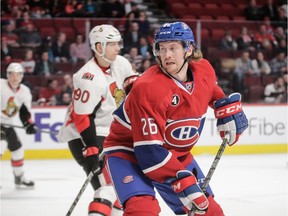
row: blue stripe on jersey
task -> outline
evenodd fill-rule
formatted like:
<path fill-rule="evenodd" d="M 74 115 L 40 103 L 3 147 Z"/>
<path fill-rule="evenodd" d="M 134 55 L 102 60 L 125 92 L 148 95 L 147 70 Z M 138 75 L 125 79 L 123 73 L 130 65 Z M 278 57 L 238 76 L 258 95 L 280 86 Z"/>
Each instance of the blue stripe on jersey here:
<path fill-rule="evenodd" d="M 161 165 L 162 162 L 165 161 L 165 160 L 169 154 L 169 151 L 166 149 L 156 144 L 154 145 L 145 145 L 135 146 L 134 148 L 134 152 L 137 159 L 142 170 L 146 170 L 154 166 L 155 168 L 158 164 L 159 165 L 158 169 L 159 168 L 164 164 Z"/>
<path fill-rule="evenodd" d="M 124 107 L 125 101 L 114 111 L 113 116 L 114 114 L 114 116 L 118 121 L 120 123 L 124 126 L 130 129 L 131 129 L 131 126 L 130 121 L 125 111 Z"/>

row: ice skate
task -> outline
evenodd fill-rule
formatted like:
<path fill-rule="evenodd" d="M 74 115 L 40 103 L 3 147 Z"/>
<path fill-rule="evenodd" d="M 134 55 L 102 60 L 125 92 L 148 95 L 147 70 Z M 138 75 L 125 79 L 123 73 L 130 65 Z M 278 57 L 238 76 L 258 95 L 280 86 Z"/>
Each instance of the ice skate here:
<path fill-rule="evenodd" d="M 23 176 L 23 175 L 19 176 L 15 176 L 15 183 L 16 189 L 33 189 L 34 187 L 34 182 L 30 180 L 28 180 L 24 177 Z"/>

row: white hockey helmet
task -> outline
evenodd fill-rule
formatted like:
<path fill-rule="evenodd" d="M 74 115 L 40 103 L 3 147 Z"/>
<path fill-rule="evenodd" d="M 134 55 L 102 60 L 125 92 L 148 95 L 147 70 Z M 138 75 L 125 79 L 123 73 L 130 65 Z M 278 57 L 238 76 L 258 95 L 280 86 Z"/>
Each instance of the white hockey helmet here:
<path fill-rule="evenodd" d="M 103 24 L 101 25 L 96 26 L 90 31 L 89 36 L 89 37 L 91 48 L 95 53 L 103 57 L 104 57 L 105 53 L 106 43 L 109 42 L 122 42 L 122 40 L 120 32 L 114 27 L 111 25 Z M 100 54 L 96 51 L 95 44 L 97 43 L 101 43 L 101 45 L 104 51 L 102 54 Z"/>
<path fill-rule="evenodd" d="M 13 62 L 9 64 L 6 70 L 7 73 L 12 72 L 20 73 L 24 73 L 24 69 L 22 65 L 19 63 L 17 63 Z"/>
<path fill-rule="evenodd" d="M 13 82 L 9 84 L 13 85 L 15 84 L 11 84 L 15 82 L 15 80 L 13 81 L 8 77 L 10 77 L 9 74 L 12 73 L 18 73 L 20 75 L 18 81 L 16 81 L 18 83 L 14 85 L 18 86 L 20 82 L 21 83 L 22 80 L 24 75 L 24 69 L 22 65 L 19 63 L 13 62 L 9 64 L 6 70 L 6 75 L 8 80 L 10 80 L 10 81 L 8 82 Z"/>

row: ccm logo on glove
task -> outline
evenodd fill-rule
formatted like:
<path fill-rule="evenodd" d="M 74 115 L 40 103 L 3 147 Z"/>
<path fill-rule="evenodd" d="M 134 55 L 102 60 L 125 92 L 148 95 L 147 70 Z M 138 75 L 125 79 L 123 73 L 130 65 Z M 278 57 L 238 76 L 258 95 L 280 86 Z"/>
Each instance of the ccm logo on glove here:
<path fill-rule="evenodd" d="M 235 102 L 222 107 L 215 110 L 215 117 L 218 118 L 222 118 L 233 115 L 234 114 L 239 113 L 242 109 L 242 105 L 240 101 L 236 102 Z"/>

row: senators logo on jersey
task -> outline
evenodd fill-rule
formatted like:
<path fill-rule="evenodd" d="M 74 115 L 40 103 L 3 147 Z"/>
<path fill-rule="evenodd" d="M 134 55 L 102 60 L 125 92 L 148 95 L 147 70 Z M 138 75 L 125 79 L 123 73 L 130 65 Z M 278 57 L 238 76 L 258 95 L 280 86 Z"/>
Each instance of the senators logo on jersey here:
<path fill-rule="evenodd" d="M 12 117 L 16 115 L 19 109 L 15 103 L 14 101 L 14 97 L 10 97 L 7 102 L 6 109 L 1 111 L 6 115 L 10 117 Z"/>
<path fill-rule="evenodd" d="M 118 108 L 120 105 L 124 100 L 125 96 L 125 92 L 121 89 L 118 88 L 116 84 L 116 82 L 114 82 L 110 84 L 110 91 L 112 95 L 115 100 L 115 102 Z"/>

